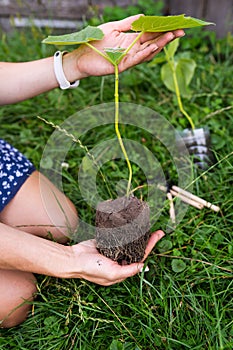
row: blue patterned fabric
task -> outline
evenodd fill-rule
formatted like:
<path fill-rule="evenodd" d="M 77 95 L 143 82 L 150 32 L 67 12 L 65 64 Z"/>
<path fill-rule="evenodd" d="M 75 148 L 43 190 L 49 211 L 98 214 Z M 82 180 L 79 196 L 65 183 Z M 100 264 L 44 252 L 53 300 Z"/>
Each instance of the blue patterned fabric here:
<path fill-rule="evenodd" d="M 0 213 L 4 208 L 10 201 L 12 199 L 29 176 L 35 169 L 34 165 L 24 156 L 15 148 L 4 140 L 0 139 Z"/>

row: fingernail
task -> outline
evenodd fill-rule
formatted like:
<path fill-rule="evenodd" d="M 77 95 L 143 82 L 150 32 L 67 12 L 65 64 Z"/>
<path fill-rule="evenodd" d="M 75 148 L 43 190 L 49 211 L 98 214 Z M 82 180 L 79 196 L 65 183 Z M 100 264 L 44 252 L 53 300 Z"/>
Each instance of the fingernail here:
<path fill-rule="evenodd" d="M 152 52 L 155 52 L 158 48 L 158 46 L 154 44 L 153 47 Z"/>
<path fill-rule="evenodd" d="M 140 270 L 140 273 L 144 272 L 148 272 L 149 271 L 149 267 L 147 265 L 144 270 L 144 268 L 143 266 Z"/>
<path fill-rule="evenodd" d="M 170 32 L 163 34 L 168 36 L 166 37 L 168 41 L 172 41 L 175 37 L 176 36 L 172 33 L 174 32 Z"/>

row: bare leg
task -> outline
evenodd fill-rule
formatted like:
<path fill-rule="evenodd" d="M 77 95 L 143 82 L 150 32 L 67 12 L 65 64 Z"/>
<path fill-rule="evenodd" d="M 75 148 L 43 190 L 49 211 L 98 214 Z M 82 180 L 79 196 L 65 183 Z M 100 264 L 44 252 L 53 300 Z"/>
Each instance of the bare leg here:
<path fill-rule="evenodd" d="M 0 221 L 5 224 L 12 226 L 29 233 L 46 238 L 50 237 L 60 243 L 65 243 L 76 228 L 78 224 L 78 218 L 76 210 L 72 202 L 51 183 L 48 179 L 38 172 L 36 170 L 26 181 L 15 196 L 0 214 Z M 25 320 L 31 307 L 29 303 L 23 302 L 26 300 L 33 301 L 33 295 L 36 291 L 36 281 L 34 276 L 30 273 L 18 271 L 0 270 L 0 321 L 3 320 L 1 327 L 12 327 L 17 325 Z"/>
<path fill-rule="evenodd" d="M 34 276 L 30 273 L 18 271 L 0 270 L 0 327 L 10 328 L 18 325 L 23 322 L 26 318 L 32 306 L 27 302 L 33 300 L 33 295 L 36 291 L 36 281 Z"/>
<path fill-rule="evenodd" d="M 0 214 L 0 221 L 8 225 L 16 227 L 24 231 L 43 237 L 48 238 L 50 233 L 53 239 L 61 243 L 65 243 L 69 237 L 76 228 L 78 223 L 78 219 L 76 210 L 72 202 L 51 183 L 47 178 L 37 171 L 35 171 L 26 181 L 15 196 Z"/>

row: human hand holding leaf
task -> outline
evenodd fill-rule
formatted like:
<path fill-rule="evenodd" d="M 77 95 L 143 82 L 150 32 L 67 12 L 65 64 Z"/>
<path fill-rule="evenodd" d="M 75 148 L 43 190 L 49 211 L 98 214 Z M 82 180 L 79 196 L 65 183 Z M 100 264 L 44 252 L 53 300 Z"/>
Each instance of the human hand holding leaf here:
<path fill-rule="evenodd" d="M 48 36 L 42 43 L 65 46 L 68 45 L 79 45 L 80 47 L 72 52 L 70 58 L 67 54 L 64 60 L 64 69 L 68 79 L 72 81 L 89 76 L 100 76 L 114 73 L 114 68 L 109 55 L 105 53 L 105 49 L 122 50 L 122 55 L 117 57 L 120 72 L 137 64 L 151 59 L 164 48 L 164 46 L 174 39 L 184 35 L 183 28 L 190 28 L 198 26 L 209 25 L 212 23 L 189 17 L 183 15 L 173 16 L 151 16 L 135 15 L 120 21 L 106 23 L 97 27 L 88 26 L 79 32 L 56 36 Z"/>

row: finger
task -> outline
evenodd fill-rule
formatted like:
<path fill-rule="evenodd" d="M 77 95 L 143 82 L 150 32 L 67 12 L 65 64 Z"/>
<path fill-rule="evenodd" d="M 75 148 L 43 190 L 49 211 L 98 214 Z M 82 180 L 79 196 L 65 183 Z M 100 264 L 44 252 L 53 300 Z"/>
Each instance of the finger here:
<path fill-rule="evenodd" d="M 137 64 L 141 62 L 148 61 L 154 55 L 158 53 L 162 50 L 164 46 L 170 42 L 175 39 L 175 35 L 171 32 L 169 32 L 161 35 L 155 39 L 144 42 L 140 47 L 138 52 L 136 54 L 133 59 L 134 60 L 134 64 Z"/>
<path fill-rule="evenodd" d="M 157 50 L 162 50 L 158 48 L 156 44 L 150 44 L 150 45 L 142 49 L 143 50 L 139 49 L 139 50 L 136 54 L 132 55 L 128 55 L 123 58 L 119 65 L 119 72 L 121 72 L 129 68 L 138 64 L 146 61 L 149 60 L 149 57 L 153 57 L 153 56 L 160 51 Z"/>
<path fill-rule="evenodd" d="M 158 47 L 156 43 L 156 39 L 150 39 L 152 40 L 147 40 L 147 41 L 141 44 L 140 49 L 141 51 L 145 49 L 147 47 L 153 44 L 156 44 L 152 46 L 154 46 L 154 50 L 157 50 L 158 48 Z"/>
<path fill-rule="evenodd" d="M 161 52 L 163 48 L 158 48 L 156 49 L 155 49 L 151 52 L 144 58 L 142 62 L 146 62 L 151 60 L 155 57 L 154 56 Z"/>
<path fill-rule="evenodd" d="M 184 30 L 180 29 L 173 31 L 173 35 L 174 34 L 176 38 L 185 36 L 185 34 Z"/>
<path fill-rule="evenodd" d="M 165 235 L 163 231 L 159 230 L 155 232 L 151 235 L 146 248 L 145 250 L 145 254 L 143 260 L 144 261 L 150 253 L 158 241 Z"/>
<path fill-rule="evenodd" d="M 107 26 L 111 26 L 112 31 L 113 30 L 117 30 L 121 32 L 128 31 L 131 29 L 131 24 L 140 17 L 144 15 L 142 14 L 136 14 L 138 15 L 131 16 L 126 18 L 122 20 L 111 22 L 98 26 L 101 28 L 103 28 Z"/>
<path fill-rule="evenodd" d="M 169 32 L 165 33 L 161 35 L 157 38 L 156 37 L 155 41 L 158 47 L 163 47 L 176 38 L 173 32 Z"/>
<path fill-rule="evenodd" d="M 179 30 L 176 30 L 168 32 L 147 32 L 142 35 L 140 39 L 140 43 L 142 44 L 147 41 L 151 40 L 155 40 L 167 34 L 167 33 L 171 33 L 173 34 L 175 38 L 181 37 L 185 35 L 185 32 L 181 29 L 177 29 Z"/>
<path fill-rule="evenodd" d="M 159 37 L 165 33 L 157 32 L 146 32 L 140 37 L 139 42 L 142 44 L 148 41 L 157 39 Z"/>
<path fill-rule="evenodd" d="M 119 283 L 117 282 L 122 281 L 129 277 L 131 277 L 139 273 L 143 268 L 144 264 L 141 262 L 137 263 L 133 263 L 128 265 L 119 265 L 118 263 L 116 267 L 115 265 L 116 270 L 113 269 L 111 273 L 111 278 L 114 283 Z"/>
<path fill-rule="evenodd" d="M 150 40 L 146 42 L 140 46 L 140 50 L 142 50 L 137 53 L 137 58 L 139 62 L 144 62 L 149 61 L 163 49 L 167 44 L 176 39 L 180 37 L 183 37 L 185 34 L 183 30 L 179 30 L 177 31 L 160 34 L 160 37 L 157 38 L 153 40 Z"/>
<path fill-rule="evenodd" d="M 158 33 L 157 37 L 156 37 L 152 39 L 144 40 L 147 38 L 142 38 L 141 43 L 143 43 L 144 46 L 147 46 L 147 44 L 151 44 L 154 43 L 160 48 L 162 48 L 170 42 L 185 35 L 184 31 L 182 30 L 177 30 L 173 32 Z"/>
<path fill-rule="evenodd" d="M 111 271 L 110 273 L 108 269 L 108 277 L 106 278 L 102 277 L 98 278 L 93 279 L 95 280 L 90 279 L 90 281 L 94 281 L 96 283 L 101 285 L 108 286 L 121 282 L 128 278 L 133 276 L 142 271 L 143 267 L 143 263 L 135 263 L 128 265 L 126 265 L 122 266 L 117 263 L 116 262 L 117 266 L 112 266 Z"/>

